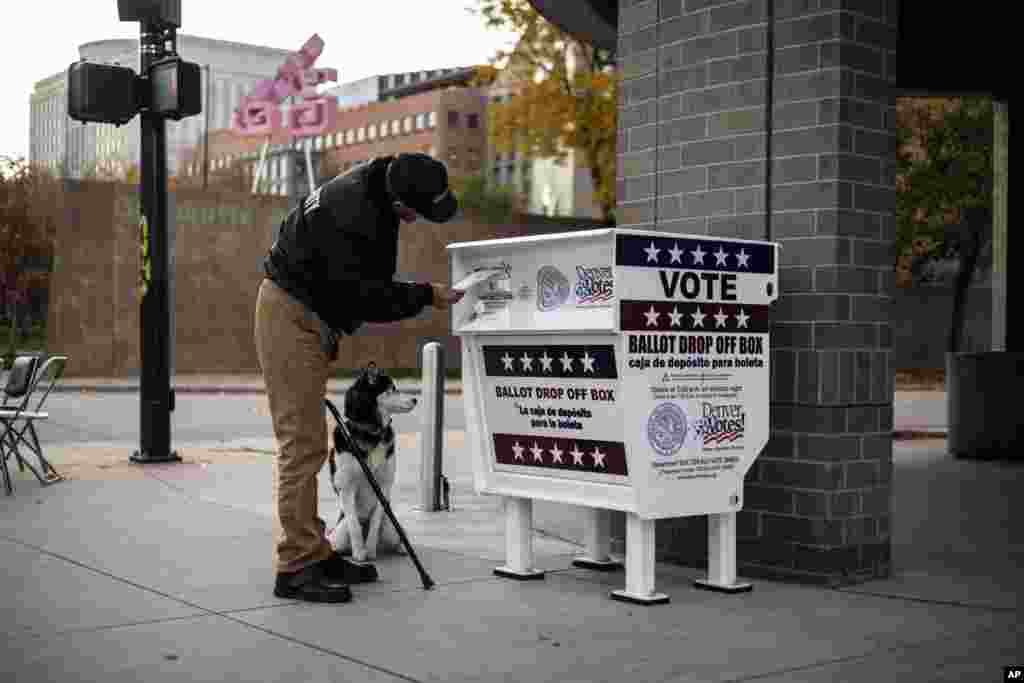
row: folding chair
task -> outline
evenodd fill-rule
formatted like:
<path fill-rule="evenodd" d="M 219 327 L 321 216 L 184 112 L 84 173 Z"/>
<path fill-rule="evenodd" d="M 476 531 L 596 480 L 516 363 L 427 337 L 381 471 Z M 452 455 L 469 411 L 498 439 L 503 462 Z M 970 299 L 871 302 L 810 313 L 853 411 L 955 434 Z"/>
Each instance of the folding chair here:
<path fill-rule="evenodd" d="M 34 373 L 39 358 L 35 356 L 23 356 L 16 359 L 4 392 L 4 402 L 0 407 L 0 462 L 8 494 L 12 494 L 13 488 L 7 464 L 10 455 L 14 455 L 20 470 L 29 469 L 42 485 L 48 485 L 64 479 L 44 456 L 34 425 L 35 421 L 48 419 L 48 413 L 42 412 L 43 405 L 56 384 L 64 373 L 67 356 L 52 356 Z M 39 469 L 26 461 L 19 449 L 22 444 L 36 456 Z M 31 399 L 40 386 L 45 384 L 45 389 L 34 409 L 29 411 Z M 8 402 L 11 398 L 18 401 L 17 405 Z"/>

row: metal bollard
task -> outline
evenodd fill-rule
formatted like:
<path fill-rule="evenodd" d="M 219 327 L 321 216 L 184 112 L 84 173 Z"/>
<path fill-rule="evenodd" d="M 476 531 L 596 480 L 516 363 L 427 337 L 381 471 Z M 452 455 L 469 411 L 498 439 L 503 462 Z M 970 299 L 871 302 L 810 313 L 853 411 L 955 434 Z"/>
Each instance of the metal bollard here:
<path fill-rule="evenodd" d="M 422 384 L 423 412 L 421 448 L 421 509 L 425 511 L 439 511 L 441 507 L 441 493 L 443 438 L 444 365 L 443 350 L 438 342 L 430 342 L 423 347 L 423 369 Z"/>

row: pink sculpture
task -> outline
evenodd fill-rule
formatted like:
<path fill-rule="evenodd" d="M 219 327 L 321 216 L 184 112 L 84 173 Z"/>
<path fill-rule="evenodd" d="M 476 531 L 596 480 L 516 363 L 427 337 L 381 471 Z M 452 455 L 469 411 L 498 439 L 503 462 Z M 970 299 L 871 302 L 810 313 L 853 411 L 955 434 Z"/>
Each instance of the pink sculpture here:
<path fill-rule="evenodd" d="M 287 121 L 288 132 L 294 136 L 319 135 L 335 126 L 337 115 L 337 98 L 319 96 L 315 87 L 321 83 L 337 81 L 338 73 L 337 69 L 316 69 L 312 67 L 323 51 L 324 41 L 315 33 L 298 52 L 291 53 L 273 78 L 259 81 L 250 95 L 243 97 L 233 119 L 233 127 L 236 132 L 248 136 L 268 136 L 282 128 L 282 116 L 278 106 L 285 98 L 298 96 L 307 100 L 293 106 Z"/>
<path fill-rule="evenodd" d="M 297 137 L 316 135 L 321 135 L 336 127 L 338 115 L 337 98 L 318 98 L 307 100 L 291 107 L 288 113 L 288 127 L 291 134 Z"/>
<path fill-rule="evenodd" d="M 233 128 L 244 135 L 259 136 L 270 136 L 282 126 L 282 113 L 274 102 L 267 100 L 263 100 L 252 97 L 243 97 L 239 107 L 234 113 Z"/>

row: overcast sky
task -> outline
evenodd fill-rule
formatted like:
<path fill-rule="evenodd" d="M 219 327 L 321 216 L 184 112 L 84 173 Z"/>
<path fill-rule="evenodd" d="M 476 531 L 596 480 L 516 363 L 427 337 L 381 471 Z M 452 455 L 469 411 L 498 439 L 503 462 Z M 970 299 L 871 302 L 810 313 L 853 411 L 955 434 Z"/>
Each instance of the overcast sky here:
<path fill-rule="evenodd" d="M 401 72 L 485 63 L 500 48 L 507 46 L 511 36 L 486 30 L 481 20 L 466 10 L 475 0 L 374 0 L 368 3 L 357 0 L 308 0 L 304 2 L 243 2 L 239 0 L 182 0 L 182 34 L 297 50 L 315 32 L 323 38 L 326 46 L 316 66 L 339 69 L 339 83 L 381 73 Z M 118 21 L 117 0 L 27 0 L 7 3 L 4 13 L 4 38 L 0 43 L 0 64 L 3 70 L 2 83 L 6 107 L 0 108 L 0 156 L 29 157 L 29 99 L 35 82 L 61 71 L 79 58 L 78 45 L 91 41 L 138 37 L 138 24 Z"/>

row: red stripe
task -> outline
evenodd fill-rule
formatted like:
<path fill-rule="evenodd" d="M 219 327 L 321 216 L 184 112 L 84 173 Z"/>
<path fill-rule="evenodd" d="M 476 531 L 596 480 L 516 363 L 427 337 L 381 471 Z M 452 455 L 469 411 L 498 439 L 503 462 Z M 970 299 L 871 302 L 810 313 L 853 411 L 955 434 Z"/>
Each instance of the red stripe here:
<path fill-rule="evenodd" d="M 507 465 L 512 465 L 537 470 L 548 469 L 597 473 L 627 476 L 627 464 L 624 443 L 592 440 L 560 436 L 556 437 L 522 434 L 493 434 L 496 463 Z M 574 457 L 570 454 L 575 448 L 583 453 L 580 464 L 574 464 Z M 595 466 L 594 449 L 604 456 L 602 467 Z M 530 449 L 536 445 L 541 451 L 542 462 L 535 460 L 534 454 Z M 554 462 L 554 455 L 550 452 L 556 445 L 560 452 L 561 463 Z M 515 459 L 515 447 L 517 443 L 521 450 L 522 460 Z"/>

